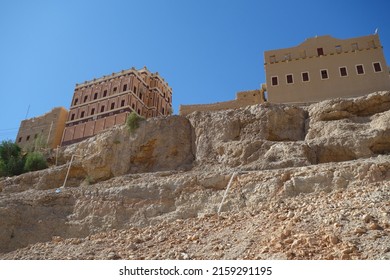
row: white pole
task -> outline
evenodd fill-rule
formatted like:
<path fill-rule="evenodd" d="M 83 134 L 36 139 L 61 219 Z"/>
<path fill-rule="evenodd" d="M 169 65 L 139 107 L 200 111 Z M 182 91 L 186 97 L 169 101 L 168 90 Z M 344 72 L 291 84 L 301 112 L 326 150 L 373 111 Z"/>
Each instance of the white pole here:
<path fill-rule="evenodd" d="M 223 198 L 220 205 L 217 213 L 219 214 L 221 210 L 223 204 L 226 196 L 229 190 L 235 176 L 236 176 L 237 172 L 234 172 L 231 177 L 228 184 L 223 196 Z"/>
<path fill-rule="evenodd" d="M 65 179 L 62 187 L 65 188 L 65 186 L 69 173 L 73 160 L 73 159 L 75 155 L 72 155 L 69 165 Z"/>

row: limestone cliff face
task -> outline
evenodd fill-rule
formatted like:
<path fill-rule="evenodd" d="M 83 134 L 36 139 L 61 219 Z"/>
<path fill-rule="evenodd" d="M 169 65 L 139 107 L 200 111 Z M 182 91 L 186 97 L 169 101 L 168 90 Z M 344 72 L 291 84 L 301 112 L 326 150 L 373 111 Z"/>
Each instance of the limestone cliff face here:
<path fill-rule="evenodd" d="M 139 129 L 132 133 L 128 132 L 126 126 L 118 127 L 82 142 L 68 147 L 63 152 L 64 157 L 69 159 L 71 155 L 78 155 L 78 159 L 92 181 L 97 181 L 132 173 L 151 172 L 167 170 L 174 170 L 178 168 L 190 168 L 194 158 L 192 151 L 192 129 L 189 121 L 185 118 L 176 116 L 165 118 L 159 118 L 148 121 L 141 122 Z"/>
<path fill-rule="evenodd" d="M 222 212 L 237 213 L 251 209 L 258 214 L 272 205 L 289 201 L 293 204 L 298 202 L 304 194 L 346 192 L 368 186 L 377 193 L 376 202 L 385 213 L 390 213 L 388 203 L 388 183 L 390 176 L 390 92 L 378 92 L 359 98 L 330 100 L 303 107 L 288 105 L 265 104 L 238 109 L 214 112 L 195 112 L 186 117 L 175 116 L 144 121 L 135 133 L 129 133 L 125 127 L 118 127 L 82 142 L 62 149 L 58 154 L 60 166 L 11 178 L 0 180 L 0 252 L 7 252 L 39 242 L 49 241 L 58 235 L 61 239 L 86 237 L 96 233 L 133 227 L 153 226 L 182 219 L 197 219 L 216 213 L 221 203 L 223 193 L 233 171 L 239 172 L 222 207 Z M 390 223 L 387 214 L 383 215 L 366 203 L 367 208 L 383 231 L 383 242 L 390 245 L 389 233 Z M 339 211 L 348 212 L 348 197 L 341 195 L 345 202 L 323 197 L 312 204 L 324 209 L 330 202 Z M 71 169 L 66 187 L 56 192 L 63 183 L 71 155 L 77 155 Z M 356 226 L 353 214 L 345 222 L 345 233 Z M 242 255 L 223 255 L 219 258 L 241 258 Z M 301 220 L 293 226 L 304 228 Z M 379 258 L 377 253 L 372 253 L 368 258 Z M 275 212 L 276 218 L 287 213 Z M 310 234 L 310 226 L 305 233 Z M 273 257 L 286 255 L 267 255 Z"/>

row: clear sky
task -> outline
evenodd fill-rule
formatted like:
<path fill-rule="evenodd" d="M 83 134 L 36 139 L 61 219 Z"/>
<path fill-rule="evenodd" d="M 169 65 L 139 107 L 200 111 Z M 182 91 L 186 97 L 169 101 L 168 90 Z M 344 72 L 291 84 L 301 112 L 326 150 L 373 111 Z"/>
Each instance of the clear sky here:
<path fill-rule="evenodd" d="M 329 0 L 325 1 L 239 0 L 82 0 L 24 0 L 0 0 L 0 140 L 10 139 L 14 140 L 21 120 L 44 114 L 57 106 L 69 108 L 75 84 L 133 67 L 139 69 L 146 65 L 151 72 L 159 72 L 173 89 L 174 113 L 178 113 L 179 104 L 209 103 L 234 99 L 236 91 L 256 89 L 265 81 L 263 61 L 263 51 L 289 47 L 300 44 L 307 38 L 319 35 L 329 35 L 342 39 L 372 34 L 378 28 L 387 61 L 390 65 L 390 2 L 386 0 Z"/>

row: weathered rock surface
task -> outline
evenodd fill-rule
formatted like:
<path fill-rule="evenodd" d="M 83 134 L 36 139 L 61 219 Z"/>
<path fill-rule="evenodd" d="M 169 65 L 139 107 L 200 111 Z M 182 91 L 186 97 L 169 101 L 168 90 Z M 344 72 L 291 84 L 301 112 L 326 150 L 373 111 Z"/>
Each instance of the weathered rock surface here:
<path fill-rule="evenodd" d="M 191 167 L 194 157 L 192 150 L 193 142 L 191 125 L 186 118 L 177 116 L 166 118 L 159 118 L 148 121 L 144 121 L 140 123 L 140 128 L 133 133 L 129 133 L 126 127 L 118 127 L 107 132 L 74 145 L 70 146 L 63 150 L 64 157 L 69 159 L 72 154 L 78 155 L 84 169 L 92 181 L 98 181 L 130 173 L 155 172 L 155 171 L 174 170 L 178 168 L 187 169 Z"/>
<path fill-rule="evenodd" d="M 63 182 L 68 166 L 66 164 L 49 169 L 0 180 L 0 259 L 142 259 L 279 259 L 375 259 L 390 258 L 390 92 L 381 92 L 358 98 L 329 100 L 305 107 L 269 104 L 217 112 L 196 112 L 188 116 L 146 120 L 134 134 L 129 134 L 125 128 L 116 128 L 90 139 L 59 151 L 59 163 L 65 163 L 74 153 L 83 157 L 75 159 L 65 188 L 57 189 Z M 239 172 L 222 206 L 222 216 L 216 215 L 226 186 L 235 170 Z"/>

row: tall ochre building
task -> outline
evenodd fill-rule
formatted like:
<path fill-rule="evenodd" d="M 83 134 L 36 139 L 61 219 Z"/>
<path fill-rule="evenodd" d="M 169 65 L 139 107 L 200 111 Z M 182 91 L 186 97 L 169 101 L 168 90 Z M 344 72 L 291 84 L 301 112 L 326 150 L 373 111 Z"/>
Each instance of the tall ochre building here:
<path fill-rule="evenodd" d="M 378 34 L 342 40 L 327 36 L 318 36 L 307 40 L 295 47 L 266 51 L 264 55 L 264 61 L 266 76 L 266 82 L 269 102 L 277 103 L 304 102 L 311 102 L 340 97 L 351 97 L 363 95 L 377 91 L 390 90 L 390 83 L 389 70 L 387 66 Z"/>
<path fill-rule="evenodd" d="M 134 68 L 116 73 L 76 85 L 74 92 L 73 97 L 65 127 L 61 145 L 67 145 L 78 142 L 95 135 L 100 132 L 111 127 L 124 124 L 128 115 L 133 112 L 146 118 L 171 115 L 172 113 L 172 90 L 164 79 L 157 73 L 152 73 L 145 67 L 139 70 Z"/>

